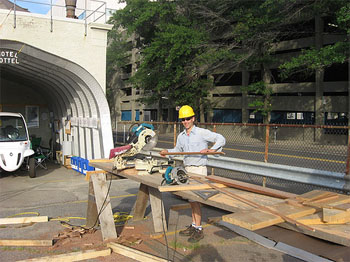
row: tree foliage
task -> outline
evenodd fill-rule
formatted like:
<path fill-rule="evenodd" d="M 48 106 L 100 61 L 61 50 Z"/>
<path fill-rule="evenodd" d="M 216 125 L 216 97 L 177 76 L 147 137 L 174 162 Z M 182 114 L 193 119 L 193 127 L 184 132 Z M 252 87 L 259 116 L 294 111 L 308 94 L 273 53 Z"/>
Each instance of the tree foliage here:
<path fill-rule="evenodd" d="M 200 78 L 197 65 L 192 63 L 195 56 L 199 54 L 202 50 L 201 46 L 207 36 L 200 30 L 200 26 L 190 19 L 176 2 L 168 1 L 126 0 L 127 5 L 124 9 L 116 12 L 113 17 L 112 22 L 116 28 L 124 27 L 129 36 L 134 34 L 139 37 L 137 47 L 142 55 L 140 66 L 135 74 L 130 80 L 134 87 L 143 89 L 146 95 L 140 101 L 146 104 L 153 104 L 158 102 L 162 102 L 162 98 L 166 98 L 168 102 L 172 102 L 174 106 L 176 105 L 189 104 L 197 108 L 201 97 L 207 96 L 207 88 L 204 80 Z"/>
<path fill-rule="evenodd" d="M 175 1 L 161 0 L 156 1 L 142 0 L 124 0 L 126 7 L 116 12 L 111 21 L 114 25 L 114 29 L 110 34 L 110 41 L 108 62 L 111 70 L 125 63 L 127 44 L 117 29 L 124 28 L 129 36 L 136 35 L 138 40 L 136 46 L 141 52 L 141 62 L 136 73 L 130 80 L 136 88 L 140 88 L 146 92 L 142 102 L 148 104 L 158 103 L 161 109 L 162 98 L 166 97 L 172 106 L 190 104 L 198 110 L 200 103 L 204 104 L 209 91 L 213 84 L 204 76 L 245 70 L 262 72 L 258 79 L 251 79 L 244 91 L 254 95 L 257 99 L 249 105 L 266 116 L 271 110 L 271 101 L 272 90 L 270 86 L 275 80 L 270 69 L 275 68 L 282 70 L 282 76 L 287 77 L 301 70 L 313 70 L 329 66 L 334 63 L 344 63 L 349 56 L 349 39 L 321 48 L 312 47 L 302 51 L 300 55 L 283 64 L 275 58 L 280 41 L 307 37 L 314 33 L 313 25 L 315 16 L 327 17 L 342 33 L 350 34 L 350 5 L 348 0 L 195 0 L 179 0 Z"/>
<path fill-rule="evenodd" d="M 281 76 L 285 78 L 291 75 L 301 72 L 307 72 L 311 73 L 317 70 L 324 69 L 336 63 L 341 64 L 348 61 L 350 54 L 350 2 L 345 0 L 323 0 L 325 1 L 315 2 L 314 9 L 315 15 L 319 15 L 323 17 L 327 17 L 329 22 L 326 26 L 334 27 L 335 32 L 332 34 L 337 34 L 348 35 L 343 41 L 339 41 L 329 45 L 320 48 L 312 47 L 311 48 L 302 50 L 300 55 L 292 58 L 280 66 L 282 70 Z"/>

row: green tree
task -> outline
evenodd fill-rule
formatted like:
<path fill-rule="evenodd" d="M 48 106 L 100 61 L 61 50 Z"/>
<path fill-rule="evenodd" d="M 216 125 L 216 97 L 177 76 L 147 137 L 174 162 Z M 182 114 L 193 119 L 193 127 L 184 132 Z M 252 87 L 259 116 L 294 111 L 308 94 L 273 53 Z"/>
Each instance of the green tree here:
<path fill-rule="evenodd" d="M 193 59 L 202 51 L 202 42 L 205 41 L 206 34 L 201 31 L 198 24 L 186 15 L 186 11 L 178 5 L 177 1 L 170 1 L 126 0 L 126 7 L 116 12 L 111 21 L 116 28 L 124 27 L 128 36 L 137 35 L 138 41 L 136 48 L 140 49 L 141 57 L 141 62 L 135 75 L 131 77 L 130 81 L 135 88 L 139 88 L 143 90 L 145 94 L 140 102 L 150 105 L 158 104 L 158 113 L 163 106 L 164 98 L 167 98 L 167 103 L 172 102 L 173 106 L 185 104 L 189 104 L 198 109 L 202 97 L 206 97 L 209 86 L 206 80 L 201 78 L 198 65 L 192 63 Z M 115 59 L 120 61 L 119 57 L 111 57 L 111 64 Z M 161 114 L 158 114 L 159 120 L 161 120 Z M 120 39 L 120 35 L 114 34 Z"/>

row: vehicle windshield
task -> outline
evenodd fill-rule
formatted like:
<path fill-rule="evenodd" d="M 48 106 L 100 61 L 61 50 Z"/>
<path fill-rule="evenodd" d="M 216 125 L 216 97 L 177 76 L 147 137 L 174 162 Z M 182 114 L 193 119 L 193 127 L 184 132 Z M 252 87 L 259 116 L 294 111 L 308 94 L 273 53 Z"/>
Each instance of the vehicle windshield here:
<path fill-rule="evenodd" d="M 0 142 L 26 141 L 27 139 L 27 134 L 25 124 L 22 118 L 21 117 L 13 116 L 0 116 Z"/>

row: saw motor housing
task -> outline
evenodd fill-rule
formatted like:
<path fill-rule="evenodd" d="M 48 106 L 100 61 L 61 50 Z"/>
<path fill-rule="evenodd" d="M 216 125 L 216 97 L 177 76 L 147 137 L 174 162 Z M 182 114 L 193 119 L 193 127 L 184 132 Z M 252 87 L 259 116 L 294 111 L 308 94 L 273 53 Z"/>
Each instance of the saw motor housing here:
<path fill-rule="evenodd" d="M 179 185 L 188 184 L 189 180 L 189 177 L 186 171 L 183 167 L 179 166 L 175 167 L 169 166 L 163 175 L 164 180 L 163 178 L 162 184 L 167 183 L 165 184 L 174 185 Z"/>
<path fill-rule="evenodd" d="M 112 149 L 110 154 L 110 158 L 114 158 L 114 162 L 113 169 L 123 170 L 123 169 L 135 167 L 135 161 L 127 159 L 134 156 L 144 150 L 151 150 L 156 145 L 157 141 L 157 136 L 152 125 L 146 124 L 142 124 L 136 128 L 132 130 L 133 135 L 137 135 L 136 136 L 129 145 L 124 146 L 119 148 L 123 149 L 118 151 L 118 148 Z"/>

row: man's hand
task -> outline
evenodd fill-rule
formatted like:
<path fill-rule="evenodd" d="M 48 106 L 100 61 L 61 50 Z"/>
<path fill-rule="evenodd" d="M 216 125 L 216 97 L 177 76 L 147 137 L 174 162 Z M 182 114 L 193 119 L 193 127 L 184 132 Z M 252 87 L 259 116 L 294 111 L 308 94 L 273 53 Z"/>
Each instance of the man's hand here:
<path fill-rule="evenodd" d="M 162 150 L 162 152 L 161 150 L 159 154 L 163 157 L 167 156 L 164 154 L 168 153 L 168 150 Z"/>
<path fill-rule="evenodd" d="M 214 149 L 204 149 L 199 152 L 201 153 L 209 153 L 216 152 L 216 150 Z"/>

